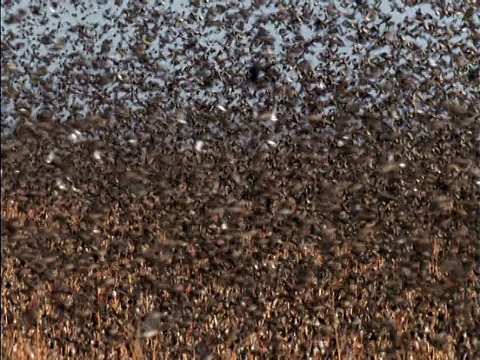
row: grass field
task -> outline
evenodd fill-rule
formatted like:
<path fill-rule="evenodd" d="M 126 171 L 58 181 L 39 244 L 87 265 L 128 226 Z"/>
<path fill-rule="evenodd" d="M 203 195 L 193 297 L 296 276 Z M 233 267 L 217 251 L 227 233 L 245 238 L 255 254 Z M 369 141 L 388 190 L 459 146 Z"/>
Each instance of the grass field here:
<path fill-rule="evenodd" d="M 98 141 L 78 144 L 56 143 L 55 137 L 36 137 L 34 141 L 6 145 L 3 153 L 2 214 L 2 355 L 4 359 L 254 359 L 258 358 L 311 359 L 473 359 L 479 357 L 478 241 L 480 234 L 478 211 L 478 166 L 473 139 L 439 128 L 429 139 L 373 140 L 361 150 L 331 146 L 329 152 L 309 151 L 291 144 L 272 152 L 233 149 L 221 141 L 209 143 L 203 153 L 188 152 L 180 153 L 156 143 L 145 144 L 147 157 L 141 159 L 139 148 Z M 387 162 L 382 154 L 396 152 L 398 160 Z M 95 149 L 102 150 L 103 162 L 90 156 Z M 44 161 L 55 147 L 56 161 Z"/>

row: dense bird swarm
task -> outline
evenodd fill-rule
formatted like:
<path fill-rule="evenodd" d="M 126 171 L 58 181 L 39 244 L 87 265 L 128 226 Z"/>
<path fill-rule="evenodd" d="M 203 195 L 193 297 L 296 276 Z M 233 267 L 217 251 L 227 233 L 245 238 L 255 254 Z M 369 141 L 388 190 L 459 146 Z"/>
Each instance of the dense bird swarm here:
<path fill-rule="evenodd" d="M 480 237 L 479 96 L 478 54 L 480 35 L 478 2 L 438 2 L 422 7 L 415 1 L 390 5 L 390 16 L 382 5 L 366 1 L 295 5 L 267 2 L 212 4 L 194 1 L 180 14 L 163 4 L 133 1 L 92 6 L 102 20 L 98 25 L 86 21 L 90 9 L 69 3 L 69 17 L 64 3 L 22 8 L 10 1 L 4 1 L 2 44 L 2 124 L 17 124 L 2 135 L 2 351 L 5 358 L 80 359 L 251 359 L 255 358 L 302 359 L 398 358 L 471 359 L 480 357 L 478 241 Z M 69 31 L 56 31 L 46 25 L 59 20 Z M 48 29 L 38 35 L 37 25 Z"/>

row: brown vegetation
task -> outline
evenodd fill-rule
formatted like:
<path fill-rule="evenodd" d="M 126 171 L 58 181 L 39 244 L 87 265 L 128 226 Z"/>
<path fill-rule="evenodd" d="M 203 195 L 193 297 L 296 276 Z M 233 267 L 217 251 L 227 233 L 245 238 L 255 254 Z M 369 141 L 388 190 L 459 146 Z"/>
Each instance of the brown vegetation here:
<path fill-rule="evenodd" d="M 337 146 L 337 141 L 318 135 L 316 141 L 286 138 L 276 149 L 245 147 L 212 135 L 201 153 L 190 148 L 181 152 L 162 130 L 141 143 L 121 144 L 111 138 L 72 143 L 58 140 L 69 133 L 65 127 L 46 132 L 32 125 L 20 130 L 29 141 L 9 140 L 4 143 L 2 278 L 2 353 L 8 358 L 104 358 L 325 358 L 473 358 L 479 355 L 478 242 L 479 237 L 478 192 L 475 186 L 479 173 L 472 132 L 457 134 L 448 126 L 436 130 L 427 138 L 404 137 L 386 141 L 372 135 L 363 147 Z M 395 160 L 384 160 L 387 153 L 397 153 Z"/>

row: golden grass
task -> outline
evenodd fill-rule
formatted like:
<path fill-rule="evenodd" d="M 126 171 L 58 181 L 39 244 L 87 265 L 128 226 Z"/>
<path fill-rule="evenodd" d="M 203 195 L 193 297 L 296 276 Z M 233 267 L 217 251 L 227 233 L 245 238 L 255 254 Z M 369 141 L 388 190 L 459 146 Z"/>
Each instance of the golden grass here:
<path fill-rule="evenodd" d="M 137 317 L 122 307 L 122 297 L 113 289 L 121 283 L 131 284 L 127 291 L 133 292 L 138 273 L 128 271 L 128 264 L 132 259 L 127 256 L 119 256 L 116 262 L 107 264 L 86 274 L 79 274 L 61 280 L 65 286 L 75 293 L 89 292 L 90 299 L 96 302 L 96 323 L 89 328 L 92 334 L 89 344 L 80 350 L 77 342 L 68 340 L 80 336 L 73 322 L 67 318 L 59 318 L 56 322 L 47 324 L 43 319 L 54 312 L 60 301 L 68 308 L 72 295 L 61 295 L 55 299 L 57 304 L 50 299 L 52 283 L 39 283 L 31 298 L 18 294 L 17 303 L 13 302 L 12 291 L 26 289 L 18 275 L 21 270 L 16 260 L 5 256 L 3 261 L 2 314 L 3 333 L 2 344 L 2 353 L 5 359 L 135 359 L 166 359 L 177 358 L 162 346 L 164 334 L 160 333 L 150 338 L 141 338 L 141 327 Z M 301 301 L 287 301 L 278 297 L 269 301 L 256 321 L 256 326 L 239 341 L 232 335 L 212 348 L 211 357 L 222 359 L 254 359 L 271 357 L 273 343 L 277 354 L 284 358 L 305 358 L 306 354 L 315 360 L 330 357 L 338 359 L 392 358 L 405 359 L 457 359 L 455 332 L 434 334 L 429 341 L 418 338 L 407 342 L 393 353 L 388 354 L 381 350 L 393 346 L 387 334 L 379 334 L 375 340 L 367 340 L 365 335 L 344 325 L 332 308 L 337 308 L 336 298 L 341 291 L 341 284 L 353 273 L 382 274 L 386 261 L 380 258 L 351 269 L 344 269 L 327 283 L 332 286 L 314 286 L 303 294 L 302 301 L 317 295 L 330 304 L 314 315 L 327 321 L 324 325 L 312 324 L 312 318 L 295 316 L 297 334 L 269 333 L 262 328 L 274 319 L 276 308 L 294 309 L 301 305 Z M 405 293 L 405 303 L 402 309 L 383 309 L 382 317 L 400 339 L 418 326 L 418 318 L 427 312 L 443 312 L 445 321 L 454 316 L 445 302 L 438 309 L 428 306 L 428 298 L 415 289 Z M 198 357 L 194 350 L 202 338 L 195 331 L 213 336 L 242 328 L 245 319 L 231 312 L 218 308 L 208 313 L 200 328 L 192 326 L 177 330 L 177 341 L 185 347 L 182 357 L 188 359 Z M 23 225 L 29 220 L 40 226 L 48 225 L 48 221 L 40 220 L 44 214 L 21 214 L 12 203 L 3 207 L 2 218 L 14 219 Z M 202 296 L 208 298 L 215 298 L 215 294 L 236 290 L 212 281 L 205 289 Z M 142 305 L 139 316 L 143 317 L 156 310 L 151 295 L 142 294 L 138 302 Z M 365 290 L 353 284 L 354 291 L 359 297 L 359 306 L 369 309 L 364 296 Z M 123 320 L 124 328 L 113 330 L 116 318 L 102 316 L 102 310 Z M 439 324 L 438 317 L 433 316 L 424 326 L 432 332 Z M 433 275 L 441 277 L 437 265 L 438 259 L 432 258 L 430 269 Z M 321 262 L 323 257 L 306 250 L 304 256 L 310 256 Z M 479 296 L 469 288 L 464 289 L 465 296 Z M 456 288 L 458 284 L 448 283 L 440 291 Z M 86 285 L 93 279 L 99 285 L 96 290 Z M 353 314 L 353 303 L 340 312 Z M 192 286 L 188 285 L 180 289 L 188 296 Z M 288 258 L 289 254 L 279 254 L 279 259 Z M 208 259 L 195 265 L 199 269 Z M 206 281 L 199 275 L 196 279 L 200 282 Z M 141 268 L 140 272 L 148 272 L 147 267 Z M 474 298 L 474 303 L 478 305 L 478 298 Z M 474 309 L 478 316 L 478 306 Z M 437 249 L 436 255 L 443 249 Z"/>
<path fill-rule="evenodd" d="M 471 159 L 476 150 L 467 135 L 456 136 L 446 128 L 423 142 L 407 138 L 382 144 L 384 153 L 391 151 L 404 155 L 410 166 L 385 165 L 375 139 L 357 155 L 333 147 L 325 159 L 312 158 L 308 152 L 290 151 L 258 154 L 254 149 L 236 157 L 223 141 L 200 162 L 195 153 L 186 155 L 152 142 L 144 164 L 138 160 L 138 150 L 107 142 L 81 144 L 55 143 L 56 139 L 34 139 L 27 149 L 11 146 L 4 156 L 2 266 L 2 355 L 14 359 L 268 359 L 471 359 L 480 357 L 479 331 L 478 258 L 479 221 L 476 183 L 480 170 Z M 99 147 L 116 162 L 92 163 L 92 151 Z M 57 181 L 72 175 L 77 191 L 59 189 Z M 59 154 L 55 164 L 44 162 L 53 147 Z M 319 165 L 327 169 L 323 175 L 317 172 Z M 228 230 L 221 230 L 222 221 L 228 222 Z M 223 185 L 212 191 L 214 181 Z M 224 167 L 222 171 L 212 171 L 214 166 Z M 235 175 L 242 178 L 235 186 Z"/>

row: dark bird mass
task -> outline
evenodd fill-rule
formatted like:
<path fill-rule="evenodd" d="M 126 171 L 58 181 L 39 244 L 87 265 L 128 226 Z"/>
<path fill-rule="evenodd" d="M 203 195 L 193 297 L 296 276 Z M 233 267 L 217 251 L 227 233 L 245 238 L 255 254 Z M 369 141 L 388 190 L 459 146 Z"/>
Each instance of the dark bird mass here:
<path fill-rule="evenodd" d="M 1 166 L 2 288 L 2 359 L 78 359 L 480 359 L 479 295 L 480 183 L 480 93 L 479 70 L 480 14 L 477 0 L 463 1 L 180 1 L 3 1 L 2 5 L 1 78 L 2 162 Z"/>

